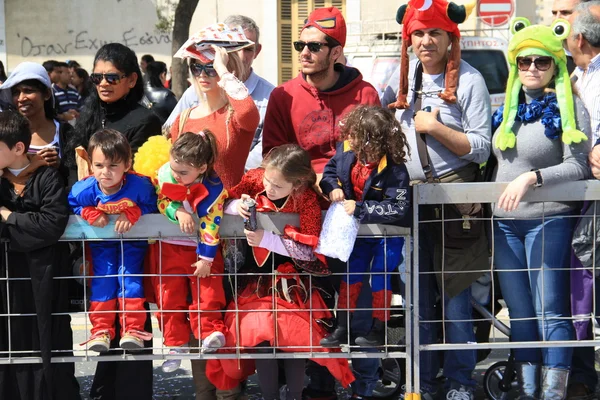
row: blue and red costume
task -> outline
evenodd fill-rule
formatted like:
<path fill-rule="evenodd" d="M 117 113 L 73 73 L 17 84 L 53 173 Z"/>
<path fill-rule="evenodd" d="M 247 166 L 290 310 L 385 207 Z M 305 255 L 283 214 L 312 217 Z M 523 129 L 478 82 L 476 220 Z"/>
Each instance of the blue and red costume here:
<path fill-rule="evenodd" d="M 320 185 L 325 196 L 335 189 L 343 189 L 345 199 L 357 201 L 354 215 L 361 223 L 388 224 L 410 227 L 412 223 L 412 217 L 409 174 L 404 164 L 396 164 L 385 155 L 378 163 L 364 164 L 357 160 L 356 154 L 351 149 L 349 141 L 337 144 L 336 155 L 327 162 Z M 340 310 L 348 309 L 353 312 L 362 287 L 363 274 L 371 269 L 371 284 L 373 300 L 373 317 L 381 321 L 389 320 L 389 310 L 391 306 L 391 272 L 400 264 L 404 238 L 392 238 L 382 239 L 370 238 L 368 239 L 358 239 L 348 262 L 348 275 L 344 276 L 339 295 L 338 306 Z"/>
<path fill-rule="evenodd" d="M 115 319 L 117 309 L 123 312 L 121 336 L 128 332 L 143 334 L 146 317 L 144 306 L 145 299 L 143 288 L 143 262 L 148 246 L 147 241 L 103 241 L 89 243 L 89 248 L 91 253 L 94 277 L 91 282 L 90 320 L 92 324 L 92 336 L 102 332 L 108 332 L 112 340 L 115 336 Z M 75 214 L 79 215 L 91 224 L 104 214 L 119 214 L 124 213 L 132 224 L 136 223 L 141 215 L 158 212 L 156 191 L 149 178 L 133 173 L 126 173 L 123 179 L 122 186 L 116 193 L 108 195 L 102 192 L 96 179 L 91 176 L 74 184 L 69 195 L 69 204 Z"/>

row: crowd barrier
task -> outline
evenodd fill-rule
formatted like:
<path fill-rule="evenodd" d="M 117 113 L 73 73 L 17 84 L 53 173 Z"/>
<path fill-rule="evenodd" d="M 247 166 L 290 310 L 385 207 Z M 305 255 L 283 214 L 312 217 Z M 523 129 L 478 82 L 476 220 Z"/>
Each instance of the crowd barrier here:
<path fill-rule="evenodd" d="M 113 355 L 100 355 L 89 351 L 83 346 L 75 346 L 73 357 L 54 353 L 53 362 L 81 362 L 107 360 L 163 360 L 175 357 L 184 359 L 213 358 L 316 358 L 320 357 L 402 359 L 406 361 L 405 375 L 407 393 L 419 393 L 420 386 L 419 369 L 421 352 L 466 349 L 484 349 L 567 346 L 591 347 L 600 345 L 600 340 L 568 341 L 512 342 L 507 344 L 506 329 L 492 330 L 489 341 L 463 344 L 448 343 L 443 329 L 440 342 L 432 344 L 420 344 L 419 335 L 410 332 L 417 332 L 421 323 L 444 323 L 446 319 L 419 321 L 419 258 L 411 250 L 419 248 L 419 231 L 426 222 L 421 217 L 422 206 L 445 204 L 470 203 L 495 203 L 507 185 L 503 183 L 462 183 L 458 184 L 435 184 L 417 185 L 413 187 L 413 210 L 414 226 L 412 230 L 395 226 L 366 224 L 360 226 L 359 237 L 405 237 L 405 259 L 402 267 L 392 273 L 398 280 L 406 283 L 401 303 L 396 301 L 390 312 L 401 315 L 403 329 L 400 339 L 392 326 L 387 328 L 386 343 L 375 351 L 354 346 L 343 346 L 340 352 L 323 352 L 319 346 L 310 346 L 301 352 L 286 352 L 252 353 L 237 347 L 234 352 L 225 354 L 216 353 L 208 354 L 197 353 L 170 355 L 154 329 L 155 336 L 152 354 L 137 354 L 129 352 Z M 111 217 L 111 224 L 103 229 L 92 227 L 78 216 L 72 216 L 61 240 L 72 242 L 111 240 L 146 240 L 159 242 L 165 239 L 183 237 L 179 226 L 171 223 L 162 215 L 146 215 L 125 235 L 116 235 L 113 230 L 115 217 Z M 589 201 L 600 200 L 600 182 L 591 180 L 567 183 L 528 190 L 522 202 L 565 201 Z M 298 217 L 290 214 L 258 214 L 259 227 L 281 234 L 286 224 L 298 225 Z M 221 225 L 221 237 L 227 239 L 243 239 L 243 221 L 239 217 L 225 216 Z M 8 352 L 8 356 L 0 358 L 0 364 L 15 363 L 41 363 L 40 357 L 24 357 Z M 482 274 L 493 272 L 493 257 L 494 247 L 492 236 L 489 268 L 480 270 Z M 495 311 L 492 305 L 490 313 L 471 321 L 475 322 L 493 318 Z M 494 285 L 495 276 L 491 274 L 491 298 L 497 295 Z M 93 277 L 85 276 L 72 276 L 66 279 L 82 279 L 86 282 Z M 75 316 L 85 316 L 88 312 L 86 307 L 83 312 L 70 315 Z M 87 339 L 90 326 L 86 321 L 85 330 Z M 235 278 L 243 273 L 229 274 L 224 275 Z M 1 277 L 0 281 L 6 281 L 7 277 Z M 509 325 L 507 318 L 502 323 Z M 494 218 L 486 218 L 486 223 Z"/>

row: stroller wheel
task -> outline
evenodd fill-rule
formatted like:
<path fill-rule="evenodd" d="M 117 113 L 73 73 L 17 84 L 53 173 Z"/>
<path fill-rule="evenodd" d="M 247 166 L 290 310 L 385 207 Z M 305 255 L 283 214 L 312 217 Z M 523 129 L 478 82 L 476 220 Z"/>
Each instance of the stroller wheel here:
<path fill-rule="evenodd" d="M 493 400 L 504 400 L 516 398 L 517 383 L 515 379 L 516 375 L 514 371 L 509 371 L 512 375 L 513 378 L 508 387 L 503 387 L 502 382 L 504 377 L 507 372 L 507 368 L 510 364 L 506 361 L 502 361 L 496 363 L 489 367 L 485 374 L 483 382 L 483 387 L 488 399 Z"/>
<path fill-rule="evenodd" d="M 372 394 L 372 399 L 397 399 L 404 382 L 405 359 L 385 358 L 381 360 L 381 364 L 378 371 L 380 378 L 375 387 Z"/>

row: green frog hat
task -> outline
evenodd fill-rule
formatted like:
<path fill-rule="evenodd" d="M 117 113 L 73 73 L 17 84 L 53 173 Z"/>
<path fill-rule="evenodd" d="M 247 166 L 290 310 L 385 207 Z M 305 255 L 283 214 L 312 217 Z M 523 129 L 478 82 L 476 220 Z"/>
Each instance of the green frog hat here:
<path fill-rule="evenodd" d="M 540 55 L 552 57 L 557 67 L 557 74 L 555 78 L 556 99 L 560 113 L 562 132 L 562 141 L 566 144 L 578 143 L 587 140 L 587 136 L 582 132 L 576 129 L 572 89 L 567 66 L 566 54 L 563 47 L 563 41 L 568 35 L 570 31 L 570 24 L 564 19 L 556 19 L 550 27 L 541 25 L 532 25 L 527 18 L 516 18 L 511 21 L 511 31 L 513 35 L 508 45 L 508 59 L 510 70 L 507 84 L 506 97 L 499 132 L 495 140 L 495 146 L 502 151 L 508 148 L 514 148 L 516 143 L 516 137 L 512 129 L 518 109 L 519 95 L 522 84 L 518 78 L 517 57 Z"/>

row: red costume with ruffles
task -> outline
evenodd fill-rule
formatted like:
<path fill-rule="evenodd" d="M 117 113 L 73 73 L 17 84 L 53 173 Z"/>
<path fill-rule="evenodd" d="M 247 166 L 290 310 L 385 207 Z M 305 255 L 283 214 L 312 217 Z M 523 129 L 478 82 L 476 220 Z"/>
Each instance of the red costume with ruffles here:
<path fill-rule="evenodd" d="M 334 350 L 321 348 L 319 342 L 328 333 L 317 321 L 332 318 L 331 313 L 322 298 L 319 288 L 310 285 L 310 278 L 305 274 L 300 274 L 293 258 L 256 247 L 249 249 L 242 272 L 252 272 L 252 275 L 238 275 L 237 313 L 235 302 L 229 305 L 224 322 L 228 329 L 225 348 L 251 348 L 266 343 L 279 351 L 296 352 L 321 352 Z M 264 169 L 259 168 L 248 172 L 237 186 L 229 190 L 230 198 L 239 199 L 242 194 L 248 194 L 257 201 L 257 212 L 273 212 L 296 213 L 300 215 L 300 227 L 286 226 L 283 237 L 304 245 L 316 247 L 321 228 L 321 213 L 317 193 L 311 188 L 281 201 L 273 202 L 266 197 L 263 181 Z M 254 360 L 221 359 L 208 361 L 206 373 L 209 380 L 219 389 L 224 390 L 233 388 L 255 372 Z M 355 380 L 346 358 L 315 358 L 315 362 L 327 367 L 334 377 L 345 387 Z"/>

